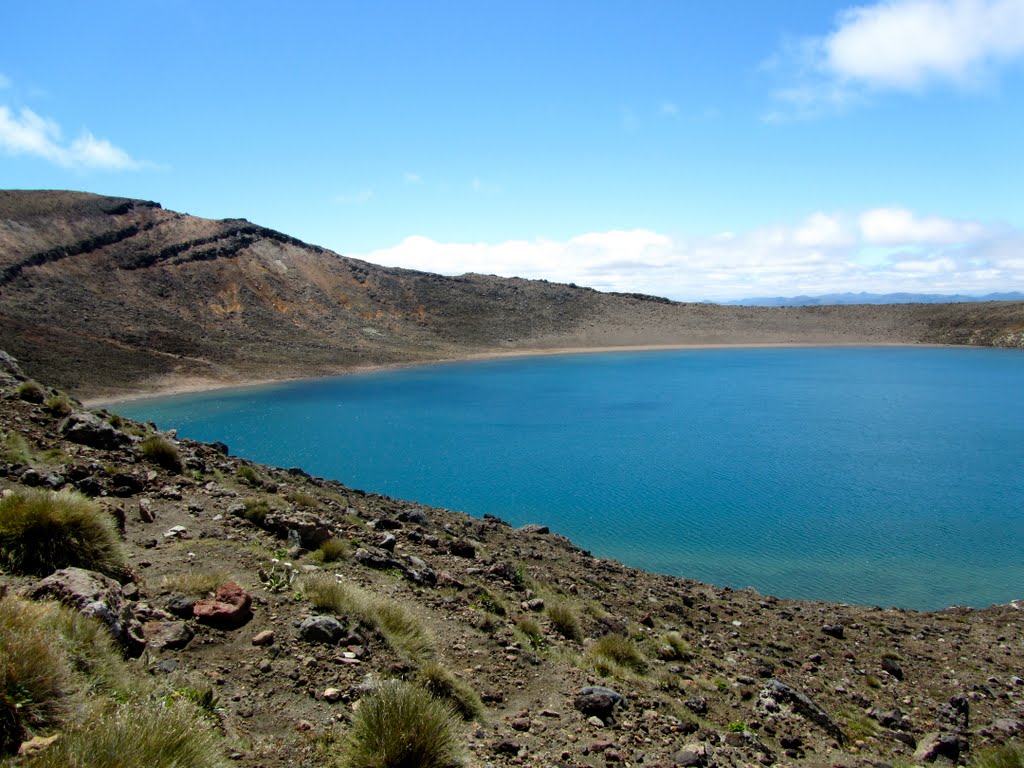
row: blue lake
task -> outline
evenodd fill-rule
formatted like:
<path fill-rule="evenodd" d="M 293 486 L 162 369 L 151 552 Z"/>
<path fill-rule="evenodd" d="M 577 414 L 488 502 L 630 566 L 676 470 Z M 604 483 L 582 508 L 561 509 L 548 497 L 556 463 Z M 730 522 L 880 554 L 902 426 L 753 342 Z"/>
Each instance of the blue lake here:
<path fill-rule="evenodd" d="M 772 348 L 571 355 L 436 365 L 121 404 L 113 409 L 196 439 L 225 441 L 234 453 L 268 464 L 293 466 L 367 490 L 478 515 L 493 513 L 515 524 L 542 522 L 596 554 L 646 569 L 788 597 L 932 609 L 954 604 L 982 606 L 1024 596 L 1024 352 L 965 348 Z"/>

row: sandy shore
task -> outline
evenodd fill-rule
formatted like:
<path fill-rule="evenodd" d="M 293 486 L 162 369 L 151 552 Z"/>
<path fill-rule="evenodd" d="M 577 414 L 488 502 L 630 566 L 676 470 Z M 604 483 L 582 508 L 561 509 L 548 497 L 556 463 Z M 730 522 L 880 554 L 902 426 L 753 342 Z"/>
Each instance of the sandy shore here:
<path fill-rule="evenodd" d="M 496 350 L 441 357 L 435 359 L 385 364 L 366 364 L 341 368 L 335 371 L 313 376 L 300 375 L 271 378 L 241 378 L 229 380 L 194 376 L 165 376 L 145 383 L 136 390 L 115 396 L 104 396 L 84 399 L 83 404 L 89 408 L 104 408 L 127 402 L 222 390 L 251 388 L 304 380 L 313 380 L 385 370 L 394 370 L 429 365 L 480 360 L 607 353 L 685 350 L 838 347 L 938 347 L 947 345 L 888 342 L 782 342 L 774 343 L 661 344 L 578 347 L 527 348 L 512 350 Z"/>

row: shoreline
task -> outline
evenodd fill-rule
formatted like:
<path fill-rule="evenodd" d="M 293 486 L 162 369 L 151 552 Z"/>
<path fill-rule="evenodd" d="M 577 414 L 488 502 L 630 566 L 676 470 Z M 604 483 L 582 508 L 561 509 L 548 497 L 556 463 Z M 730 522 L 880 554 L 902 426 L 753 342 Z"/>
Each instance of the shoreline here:
<path fill-rule="evenodd" d="M 228 380 L 189 375 L 176 376 L 172 374 L 154 379 L 152 386 L 143 386 L 122 395 L 89 397 L 80 400 L 85 408 L 101 409 L 129 402 L 227 390 L 246 389 L 300 381 L 306 381 L 440 364 L 491 360 L 611 353 L 730 349 L 865 347 L 873 348 L 900 347 L 940 348 L 960 345 L 906 342 L 741 342 L 737 343 L 698 343 L 553 347 L 494 350 L 428 359 L 389 363 L 362 364 L 341 368 L 333 372 L 319 374 Z"/>

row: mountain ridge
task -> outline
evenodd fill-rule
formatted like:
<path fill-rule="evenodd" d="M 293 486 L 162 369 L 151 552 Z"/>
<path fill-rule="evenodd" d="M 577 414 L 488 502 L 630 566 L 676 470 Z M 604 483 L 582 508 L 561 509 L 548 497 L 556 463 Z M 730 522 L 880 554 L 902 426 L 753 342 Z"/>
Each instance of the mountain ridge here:
<path fill-rule="evenodd" d="M 915 305 L 808 307 L 726 307 L 629 294 L 603 293 L 579 286 L 476 274 L 452 277 L 375 265 L 333 252 L 239 218 L 210 220 L 168 210 L 156 202 L 78 192 L 0 190 L 0 325 L 5 345 L 32 375 L 84 397 L 117 396 L 163 388 L 185 379 L 221 383 L 326 375 L 366 366 L 407 364 L 482 355 L 613 347 L 756 344 L 970 344 L 1024 347 L 1024 302 L 971 305 Z"/>

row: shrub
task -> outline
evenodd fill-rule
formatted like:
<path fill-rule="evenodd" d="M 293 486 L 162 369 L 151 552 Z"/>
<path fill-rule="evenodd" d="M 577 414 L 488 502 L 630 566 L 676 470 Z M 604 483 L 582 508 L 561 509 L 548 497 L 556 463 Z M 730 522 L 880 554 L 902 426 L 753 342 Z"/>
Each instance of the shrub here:
<path fill-rule="evenodd" d="M 570 641 L 578 641 L 583 637 L 578 617 L 574 609 L 564 603 L 552 603 L 547 608 L 547 614 L 554 630 Z"/>
<path fill-rule="evenodd" d="M 44 408 L 51 413 L 57 416 L 66 416 L 71 414 L 74 410 L 74 405 L 70 399 L 64 394 L 56 394 L 45 399 Z"/>
<path fill-rule="evenodd" d="M 460 737 L 456 717 L 450 706 L 432 696 L 420 686 L 392 680 L 385 682 L 361 700 L 345 744 L 345 751 L 338 764 L 342 768 L 450 768 L 461 765 Z"/>
<path fill-rule="evenodd" d="M 226 765 L 214 732 L 209 727 L 198 727 L 194 707 L 185 700 L 161 705 L 130 703 L 122 704 L 85 722 L 82 727 L 70 730 L 51 746 L 25 764 L 30 768 L 213 768 Z"/>
<path fill-rule="evenodd" d="M 692 656 L 690 647 L 686 640 L 684 640 L 678 632 L 669 632 L 662 639 L 662 643 L 658 650 L 658 654 L 661 659 L 666 661 L 681 660 L 689 660 Z"/>
<path fill-rule="evenodd" d="M 58 569 L 73 566 L 99 571 L 116 577 L 127 574 L 127 563 L 124 549 L 111 516 L 93 502 L 77 492 L 25 489 L 16 491 L 0 500 L 0 560 L 15 573 L 45 576 Z"/>
<path fill-rule="evenodd" d="M 316 551 L 312 555 L 313 559 L 325 564 L 336 562 L 347 558 L 350 553 L 350 547 L 349 542 L 343 539 L 331 538 L 324 541 Z"/>
<path fill-rule="evenodd" d="M 19 384 L 16 390 L 17 396 L 22 400 L 33 403 L 42 404 L 46 397 L 46 392 L 40 384 L 34 381 L 29 380 Z"/>
<path fill-rule="evenodd" d="M 248 497 L 242 501 L 243 508 L 240 515 L 256 525 L 262 525 L 266 517 L 274 508 L 266 497 Z"/>
<path fill-rule="evenodd" d="M 184 467 L 177 447 L 165 436 L 157 434 L 146 438 L 141 445 L 142 456 L 147 460 L 170 471 L 180 473 Z"/>
<path fill-rule="evenodd" d="M 252 487 L 258 487 L 262 486 L 262 479 L 258 472 L 250 465 L 241 464 L 236 471 L 236 478 L 240 481 Z"/>
<path fill-rule="evenodd" d="M 339 614 L 347 614 L 355 617 L 365 625 L 380 632 L 394 651 L 411 663 L 419 665 L 433 658 L 435 652 L 433 639 L 427 630 L 411 610 L 393 599 L 373 594 L 353 585 L 340 583 L 325 574 L 311 574 L 301 580 L 301 590 L 315 608 Z"/>
<path fill-rule="evenodd" d="M 415 681 L 423 687 L 434 697 L 449 702 L 465 720 L 480 719 L 485 711 L 481 699 L 469 684 L 456 677 L 445 667 L 437 662 L 431 661 L 423 665 L 417 672 Z"/>
<path fill-rule="evenodd" d="M 312 508 L 318 506 L 318 502 L 315 496 L 309 493 L 301 491 L 292 491 L 284 495 L 286 499 L 297 507 L 306 508 Z"/>
<path fill-rule="evenodd" d="M 638 649 L 634 641 L 627 637 L 619 635 L 609 634 L 598 639 L 589 650 L 588 654 L 597 661 L 603 660 L 630 670 L 642 675 L 647 669 L 647 663 Z"/>

